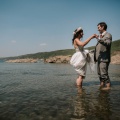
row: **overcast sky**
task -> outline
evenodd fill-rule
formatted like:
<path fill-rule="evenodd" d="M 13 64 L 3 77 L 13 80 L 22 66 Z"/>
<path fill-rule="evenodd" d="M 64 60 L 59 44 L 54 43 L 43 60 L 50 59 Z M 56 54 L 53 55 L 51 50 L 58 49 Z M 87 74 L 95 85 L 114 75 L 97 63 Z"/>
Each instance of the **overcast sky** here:
<path fill-rule="evenodd" d="M 91 35 L 95 33 L 98 34 L 97 27 L 98 23 L 103 21 L 107 23 L 108 27 L 107 31 L 111 33 L 113 37 L 113 41 L 116 40 L 120 39 L 120 0 L 0 0 L 0 57 L 4 57 L 15 56 L 33 53 L 41 52 L 58 50 L 65 49 L 73 49 L 72 43 L 73 31 L 80 26 L 84 29 L 84 34 L 83 41 L 89 37 Z M 97 43 L 96 39 L 94 39 L 85 47 L 93 46 Z"/>

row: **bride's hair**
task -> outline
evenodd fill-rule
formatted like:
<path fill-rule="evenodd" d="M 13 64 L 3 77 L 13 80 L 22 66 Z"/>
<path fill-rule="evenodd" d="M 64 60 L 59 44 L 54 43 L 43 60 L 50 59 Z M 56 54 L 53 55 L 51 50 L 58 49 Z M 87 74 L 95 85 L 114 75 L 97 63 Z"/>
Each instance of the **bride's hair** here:
<path fill-rule="evenodd" d="M 78 39 L 79 34 L 83 32 L 82 27 L 78 32 L 78 29 L 76 29 L 73 33 L 72 45 L 73 43 L 74 45 L 74 41 L 77 37 Z"/>

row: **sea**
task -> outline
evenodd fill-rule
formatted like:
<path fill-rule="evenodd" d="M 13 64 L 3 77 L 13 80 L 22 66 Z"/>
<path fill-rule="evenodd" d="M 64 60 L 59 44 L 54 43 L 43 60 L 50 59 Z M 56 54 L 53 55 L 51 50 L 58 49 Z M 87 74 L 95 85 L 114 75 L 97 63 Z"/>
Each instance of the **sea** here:
<path fill-rule="evenodd" d="M 45 63 L 41 61 L 37 63 L 7 63 L 0 60 L 0 120 L 120 120 L 120 65 L 114 65 L 110 64 L 109 69 L 109 74 L 111 81 L 111 85 L 112 85 L 110 90 L 104 91 L 99 89 L 99 81 L 96 70 L 93 74 L 90 70 L 88 65 L 87 70 L 86 77 L 83 81 L 83 88 L 82 90 L 76 87 L 75 83 L 77 75 L 73 67 L 69 64 L 55 64 Z"/>

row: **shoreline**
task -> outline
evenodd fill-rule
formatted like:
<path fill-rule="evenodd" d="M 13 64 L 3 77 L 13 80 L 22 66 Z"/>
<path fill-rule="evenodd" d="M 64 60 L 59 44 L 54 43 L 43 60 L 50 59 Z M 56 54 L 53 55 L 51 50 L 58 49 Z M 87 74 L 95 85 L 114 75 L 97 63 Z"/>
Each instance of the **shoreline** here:
<path fill-rule="evenodd" d="M 11 63 L 37 63 L 38 59 L 27 58 L 25 59 L 20 59 L 8 60 L 4 62 Z"/>
<path fill-rule="evenodd" d="M 48 59 L 43 59 L 43 62 L 46 63 L 58 63 L 59 64 L 64 63 L 69 64 L 70 58 L 71 60 L 71 55 L 64 56 L 60 55 L 62 56 L 57 56 L 46 58 Z M 40 59 L 26 58 L 25 59 L 21 59 L 7 60 L 4 62 L 11 63 L 37 63 Z M 120 62 L 120 52 L 117 53 L 119 54 L 112 55 L 110 64 L 118 64 L 119 66 Z"/>
<path fill-rule="evenodd" d="M 72 55 L 58 55 L 60 56 L 55 56 L 44 59 L 40 59 L 36 58 L 37 59 L 32 58 L 28 58 L 20 59 L 22 58 L 17 59 L 13 59 L 7 60 L 4 62 L 11 63 L 36 63 L 40 60 L 41 60 L 45 63 L 60 63 L 58 64 L 63 63 L 69 64 L 70 58 L 71 60 Z M 110 64 L 120 64 L 120 51 L 116 51 L 112 53 L 111 56 L 111 60 Z"/>

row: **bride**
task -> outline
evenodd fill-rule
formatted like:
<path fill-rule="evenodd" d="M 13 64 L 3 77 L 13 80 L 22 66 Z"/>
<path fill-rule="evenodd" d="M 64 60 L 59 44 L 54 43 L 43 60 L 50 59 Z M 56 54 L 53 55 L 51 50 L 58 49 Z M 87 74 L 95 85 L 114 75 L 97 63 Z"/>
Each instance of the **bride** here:
<path fill-rule="evenodd" d="M 88 44 L 89 43 L 91 39 L 95 38 L 96 35 L 95 34 L 93 35 L 83 42 L 82 43 L 81 39 L 83 36 L 84 35 L 83 30 L 81 27 L 77 28 L 73 33 L 73 37 L 72 42 L 76 51 L 76 54 L 75 52 L 71 58 L 70 63 L 73 67 L 74 67 L 76 72 L 78 73 L 78 77 L 76 81 L 76 85 L 81 88 L 82 88 L 82 84 L 84 77 L 85 79 L 86 72 L 87 62 L 89 63 L 91 70 L 94 70 L 94 58 L 92 52 L 88 50 L 84 50 L 84 46 Z"/>

